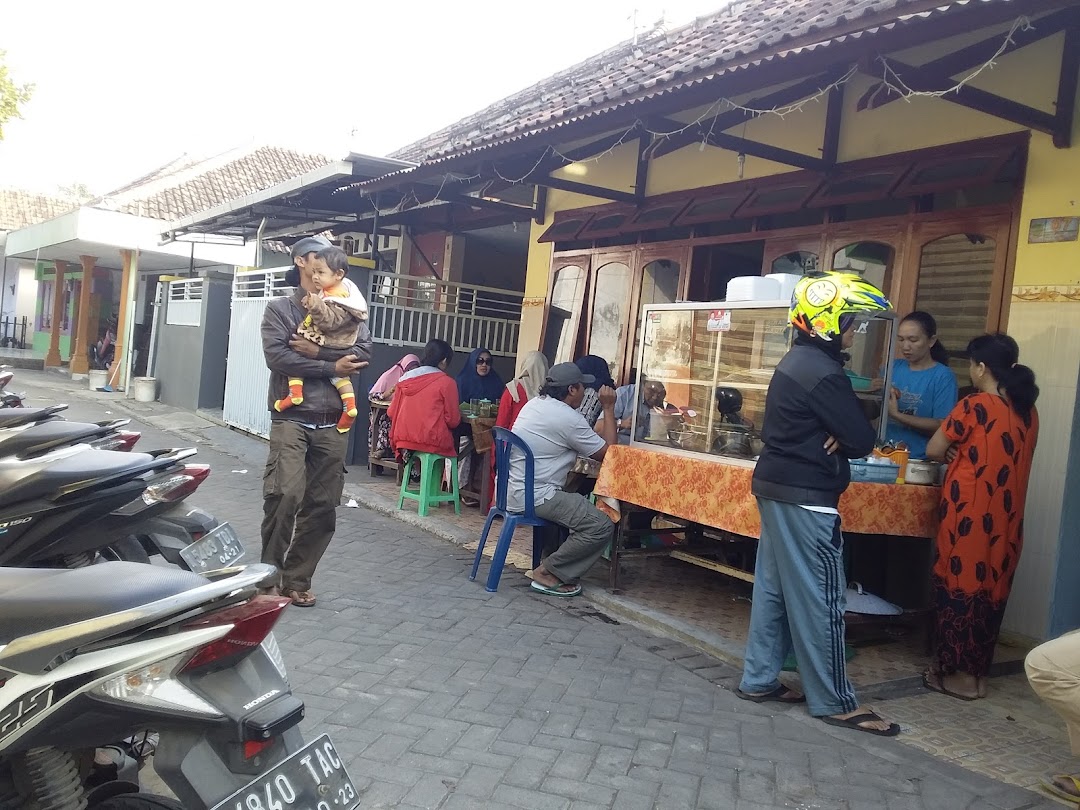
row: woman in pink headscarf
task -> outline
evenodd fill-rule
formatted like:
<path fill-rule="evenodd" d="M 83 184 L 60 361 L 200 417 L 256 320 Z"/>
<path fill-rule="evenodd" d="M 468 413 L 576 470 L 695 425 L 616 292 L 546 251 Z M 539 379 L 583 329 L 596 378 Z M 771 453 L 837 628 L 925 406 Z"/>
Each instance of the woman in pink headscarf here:
<path fill-rule="evenodd" d="M 547 356 L 538 351 L 532 351 L 525 354 L 520 363 L 515 378 L 505 386 L 500 402 L 495 426 L 510 430 L 526 402 L 538 395 L 550 366 Z M 493 505 L 495 496 L 495 456 L 493 451 L 491 455 L 490 489 Z"/>
<path fill-rule="evenodd" d="M 381 401 L 385 402 L 391 400 L 398 382 L 404 373 L 418 367 L 420 363 L 419 358 L 413 354 L 408 354 L 382 374 L 369 391 L 369 401 Z M 389 441 L 390 419 L 387 414 L 379 423 L 377 441 L 375 445 L 375 457 L 380 458 L 391 458 L 394 454 Z M 369 422 L 369 430 L 368 439 L 370 448 L 374 421 L 375 410 L 372 410 Z"/>

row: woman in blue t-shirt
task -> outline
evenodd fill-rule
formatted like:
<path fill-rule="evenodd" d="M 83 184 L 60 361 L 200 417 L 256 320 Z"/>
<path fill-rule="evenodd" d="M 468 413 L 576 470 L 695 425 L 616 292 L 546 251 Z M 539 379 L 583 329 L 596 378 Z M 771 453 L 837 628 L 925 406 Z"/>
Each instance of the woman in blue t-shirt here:
<path fill-rule="evenodd" d="M 946 364 L 949 355 L 937 338 L 937 325 L 935 319 L 927 312 L 915 311 L 906 316 L 898 326 L 897 343 L 902 357 L 893 361 L 887 432 L 887 440 L 893 443 L 906 442 L 912 459 L 925 459 L 928 439 L 933 435 L 957 402 L 957 384 L 955 375 Z"/>

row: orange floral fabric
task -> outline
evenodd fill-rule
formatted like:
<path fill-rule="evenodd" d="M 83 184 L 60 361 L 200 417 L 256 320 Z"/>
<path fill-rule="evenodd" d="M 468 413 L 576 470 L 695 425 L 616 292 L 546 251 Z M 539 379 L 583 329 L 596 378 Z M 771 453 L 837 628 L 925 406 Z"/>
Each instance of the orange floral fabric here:
<path fill-rule="evenodd" d="M 627 446 L 610 446 L 607 452 L 594 488 L 596 494 L 745 536 L 760 536 L 760 520 L 755 499 L 751 493 L 752 469 L 707 459 L 682 456 Z M 846 532 L 917 537 L 936 537 L 940 488 L 911 485 L 862 484 L 851 484 L 839 504 L 843 528 Z"/>

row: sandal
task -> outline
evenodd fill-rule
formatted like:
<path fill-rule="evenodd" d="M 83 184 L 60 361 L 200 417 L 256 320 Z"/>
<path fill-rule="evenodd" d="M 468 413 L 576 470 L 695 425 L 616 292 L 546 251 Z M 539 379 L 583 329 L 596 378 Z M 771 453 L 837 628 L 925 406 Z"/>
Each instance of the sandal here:
<path fill-rule="evenodd" d="M 292 600 L 293 605 L 300 607 L 313 607 L 316 603 L 316 597 L 311 591 L 282 590 L 282 595 Z"/>
<path fill-rule="evenodd" d="M 1080 805 L 1080 778 L 1069 774 L 1048 774 L 1042 778 L 1041 783 L 1042 788 L 1056 797 L 1072 803 Z M 1075 792 L 1071 792 L 1057 784 L 1058 780 L 1071 783 Z"/>
<path fill-rule="evenodd" d="M 979 699 L 978 696 L 973 696 L 965 695 L 953 691 L 944 686 L 943 676 L 939 673 L 935 673 L 928 670 L 923 673 L 923 683 L 925 688 L 959 700 L 971 702 Z"/>
<path fill-rule="evenodd" d="M 556 585 L 551 586 L 545 585 L 535 580 L 531 581 L 531 588 L 547 595 L 559 597 L 575 597 L 581 594 L 582 588 L 580 584 L 575 585 L 571 585 L 561 582 Z M 565 588 L 570 588 L 570 590 L 561 590 Z"/>
<path fill-rule="evenodd" d="M 775 702 L 787 704 L 800 704 L 806 702 L 806 697 L 781 684 L 773 690 L 767 693 L 761 694 L 754 694 L 745 692 L 740 689 L 735 689 L 735 695 L 741 699 L 756 703 Z"/>
<path fill-rule="evenodd" d="M 900 725 L 891 722 L 886 730 L 881 730 L 867 727 L 860 724 L 872 721 L 884 722 L 882 718 L 872 711 L 868 710 L 857 715 L 845 719 L 829 716 L 819 718 L 827 724 L 847 728 L 872 734 L 877 736 L 890 737 L 897 736 L 901 730 Z"/>

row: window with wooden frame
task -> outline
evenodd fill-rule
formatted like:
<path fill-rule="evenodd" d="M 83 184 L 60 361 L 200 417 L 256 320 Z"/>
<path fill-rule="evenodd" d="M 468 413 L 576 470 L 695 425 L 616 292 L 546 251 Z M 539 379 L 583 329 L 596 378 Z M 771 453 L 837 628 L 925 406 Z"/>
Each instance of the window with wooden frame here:
<path fill-rule="evenodd" d="M 822 207 L 870 201 L 887 197 L 907 173 L 908 166 L 898 166 L 875 171 L 857 170 L 842 171 L 827 180 L 809 201 L 809 205 Z"/>
<path fill-rule="evenodd" d="M 635 213 L 635 209 L 630 208 L 616 209 L 596 213 L 584 228 L 578 234 L 576 238 L 582 240 L 595 240 L 618 235 L 623 227 Z"/>
<path fill-rule="evenodd" d="M 690 202 L 689 197 L 681 200 L 675 200 L 644 206 L 640 209 L 621 226 L 621 233 L 631 233 L 649 230 L 668 228 L 687 206 Z"/>
<path fill-rule="evenodd" d="M 701 224 L 730 219 L 738 208 L 749 196 L 751 192 L 751 186 L 739 184 L 732 187 L 726 187 L 722 190 L 694 198 L 677 217 L 673 223 L 678 226 Z"/>
<path fill-rule="evenodd" d="M 893 191 L 894 196 L 905 196 L 910 197 L 948 190 L 963 186 L 976 186 L 991 183 L 1009 160 L 1014 150 L 995 150 L 986 152 L 930 158 L 917 162 Z"/>
<path fill-rule="evenodd" d="M 806 203 L 822 184 L 823 178 L 800 172 L 801 178 L 784 181 L 768 182 L 753 189 L 749 197 L 734 214 L 739 217 L 759 216 L 795 210 L 802 207 Z"/>
<path fill-rule="evenodd" d="M 554 363 L 573 361 L 577 356 L 579 337 L 582 324 L 581 316 L 584 309 L 589 272 L 589 256 L 584 256 L 577 260 L 565 261 L 553 271 L 544 327 L 543 352 Z"/>
<path fill-rule="evenodd" d="M 573 241 L 593 217 L 593 212 L 582 212 L 572 211 L 570 212 L 559 212 L 555 214 L 553 224 L 546 229 L 536 240 L 541 243 Z"/>

